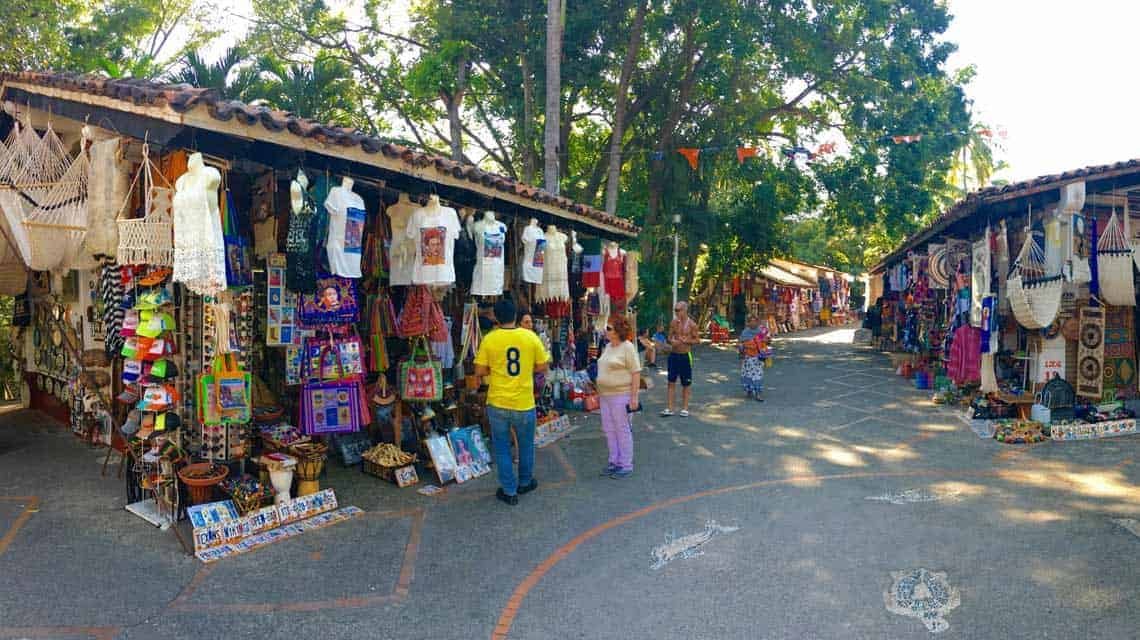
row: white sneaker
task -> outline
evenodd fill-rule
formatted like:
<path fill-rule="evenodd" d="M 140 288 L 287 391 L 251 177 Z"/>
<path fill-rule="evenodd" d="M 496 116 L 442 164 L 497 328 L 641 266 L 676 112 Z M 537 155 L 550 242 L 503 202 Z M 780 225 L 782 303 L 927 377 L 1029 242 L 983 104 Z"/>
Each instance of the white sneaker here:
<path fill-rule="evenodd" d="M 674 415 L 673 411 L 669 409 L 665 409 L 660 412 L 660 416 L 665 417 L 669 417 Z"/>
<path fill-rule="evenodd" d="M 680 417 L 689 417 L 689 411 L 685 409 L 681 409 L 679 413 Z"/>

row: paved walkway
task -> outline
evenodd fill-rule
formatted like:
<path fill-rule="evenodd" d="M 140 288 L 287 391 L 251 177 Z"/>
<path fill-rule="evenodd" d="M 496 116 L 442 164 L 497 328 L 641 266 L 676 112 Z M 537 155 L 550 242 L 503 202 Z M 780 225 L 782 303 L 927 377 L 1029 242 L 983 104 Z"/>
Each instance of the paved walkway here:
<path fill-rule="evenodd" d="M 366 516 L 205 567 L 181 553 L 176 541 L 122 510 L 122 481 L 98 476 L 102 455 L 29 411 L 0 416 L 0 638 L 625 638 L 923 638 L 935 631 L 957 638 L 1132 638 L 1140 627 L 1140 616 L 1130 602 L 1140 585 L 1140 538 L 1125 527 L 1140 519 L 1140 438 L 1023 447 L 978 440 L 951 411 L 932 407 L 925 396 L 890 372 L 885 356 L 850 345 L 851 330 L 818 330 L 778 341 L 765 404 L 745 401 L 737 391 L 735 352 L 707 347 L 697 355 L 694 417 L 659 419 L 663 385 L 648 394 L 647 411 L 636 419 L 636 474 L 626 482 L 597 477 L 606 450 L 594 417 L 569 439 L 538 452 L 540 489 L 512 509 L 494 500 L 492 475 L 432 498 L 392 487 L 353 470 L 333 469 L 325 485 L 335 487 L 342 502 L 366 509 Z"/>

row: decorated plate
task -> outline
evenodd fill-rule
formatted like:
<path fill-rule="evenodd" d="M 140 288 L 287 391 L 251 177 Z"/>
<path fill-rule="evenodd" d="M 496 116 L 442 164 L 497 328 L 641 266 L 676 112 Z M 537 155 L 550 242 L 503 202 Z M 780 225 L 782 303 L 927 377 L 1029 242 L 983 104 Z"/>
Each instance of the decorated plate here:
<path fill-rule="evenodd" d="M 945 245 L 932 245 L 929 260 L 928 271 L 931 288 L 943 289 L 949 287 L 951 271 L 949 264 Z"/>

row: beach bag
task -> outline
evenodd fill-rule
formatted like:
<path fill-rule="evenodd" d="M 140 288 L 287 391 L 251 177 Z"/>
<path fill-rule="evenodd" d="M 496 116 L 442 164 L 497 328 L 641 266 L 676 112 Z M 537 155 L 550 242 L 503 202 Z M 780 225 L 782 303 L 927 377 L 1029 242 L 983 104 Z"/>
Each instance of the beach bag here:
<path fill-rule="evenodd" d="M 426 286 L 413 286 L 409 290 L 403 307 L 397 320 L 397 329 L 399 337 L 408 338 L 413 338 L 430 335 L 433 342 L 442 342 L 449 339 L 446 323 L 441 308 L 432 296 L 430 289 Z"/>
<path fill-rule="evenodd" d="M 399 369 L 399 382 L 402 399 L 411 402 L 435 402 L 442 399 L 443 382 L 442 377 L 442 366 L 439 360 L 434 358 L 426 338 L 420 337 L 414 340 L 411 354 L 401 362 Z"/>
<path fill-rule="evenodd" d="M 251 250 L 247 233 L 235 206 L 232 193 L 228 189 L 225 193 L 224 206 L 222 213 L 223 229 L 223 238 L 225 251 L 226 281 L 228 287 L 241 287 L 253 285 L 251 266 Z"/>
<path fill-rule="evenodd" d="M 328 355 L 332 356 L 337 368 L 335 380 L 306 383 L 302 388 L 299 412 L 303 431 L 308 435 L 353 433 L 370 422 L 370 414 L 364 402 L 365 394 L 362 381 L 358 378 L 353 379 L 345 374 L 337 349 L 325 344 L 318 356 L 318 362 L 323 363 Z M 305 359 L 306 379 L 312 379 L 314 373 L 310 370 L 310 359 Z"/>
<path fill-rule="evenodd" d="M 210 373 L 199 374 L 196 385 L 196 399 L 198 418 L 203 425 L 212 426 L 226 424 L 242 424 L 250 421 L 252 413 L 250 407 L 252 381 L 250 373 L 241 371 L 233 352 L 215 355 Z"/>

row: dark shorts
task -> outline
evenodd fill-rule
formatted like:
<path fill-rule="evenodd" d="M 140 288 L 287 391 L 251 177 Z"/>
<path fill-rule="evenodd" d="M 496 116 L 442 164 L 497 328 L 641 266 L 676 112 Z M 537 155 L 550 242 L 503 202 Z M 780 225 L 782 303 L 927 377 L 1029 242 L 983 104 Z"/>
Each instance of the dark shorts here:
<path fill-rule="evenodd" d="M 687 387 L 692 385 L 692 368 L 691 355 L 688 353 L 681 354 L 675 353 L 670 353 L 668 357 L 667 366 L 667 381 L 674 384 L 679 378 L 682 386 Z"/>

